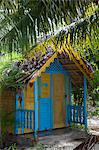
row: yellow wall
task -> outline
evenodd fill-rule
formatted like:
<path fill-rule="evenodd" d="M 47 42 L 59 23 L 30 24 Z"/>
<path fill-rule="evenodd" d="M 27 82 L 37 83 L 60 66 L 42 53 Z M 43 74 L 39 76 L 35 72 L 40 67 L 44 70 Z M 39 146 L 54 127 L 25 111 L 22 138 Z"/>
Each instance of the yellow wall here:
<path fill-rule="evenodd" d="M 42 91 L 41 99 L 42 98 L 46 98 L 50 97 L 50 74 L 45 74 L 43 73 L 41 77 L 42 87 L 41 91 Z M 47 83 L 47 87 L 46 85 Z M 45 85 L 44 86 L 44 84 L 45 84 Z"/>
<path fill-rule="evenodd" d="M 29 110 L 34 110 L 34 86 L 35 85 L 31 86 L 28 84 L 24 91 L 24 106 L 25 104 L 24 109 Z M 34 130 L 25 128 L 24 131 L 24 133 L 34 132 L 32 131 Z M 21 133 L 21 129 L 19 129 L 19 133 Z M 33 129 L 34 127 L 34 122 L 32 127 Z M 34 121 L 34 118 L 32 118 L 32 121 Z"/>
<path fill-rule="evenodd" d="M 24 96 L 25 95 L 24 99 L 25 109 L 30 110 L 34 110 L 34 86 L 30 86 L 29 83 L 25 89 L 25 90 L 24 94 L 25 92 Z"/>

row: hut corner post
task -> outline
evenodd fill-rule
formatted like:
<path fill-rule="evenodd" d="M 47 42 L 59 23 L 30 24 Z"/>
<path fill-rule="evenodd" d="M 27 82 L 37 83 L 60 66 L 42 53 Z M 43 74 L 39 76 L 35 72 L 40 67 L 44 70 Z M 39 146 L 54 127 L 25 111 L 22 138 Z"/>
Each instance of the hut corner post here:
<path fill-rule="evenodd" d="M 70 106 L 72 106 L 72 81 L 70 77 Z M 72 121 L 70 118 L 70 127 L 72 126 Z M 70 112 L 70 116 L 71 119 L 71 114 L 72 115 Z"/>
<path fill-rule="evenodd" d="M 34 137 L 36 141 L 38 138 L 38 132 L 37 134 L 38 130 L 38 83 L 37 78 L 34 82 Z"/>
<path fill-rule="evenodd" d="M 84 77 L 84 119 L 85 129 L 87 132 L 87 80 L 85 76 Z"/>
<path fill-rule="evenodd" d="M 68 88 L 69 84 L 69 80 L 68 76 L 65 75 L 65 83 L 66 95 L 66 127 L 68 127 L 68 118 L 69 114 L 68 109 L 68 101 L 69 103 L 68 96 L 69 91 Z"/>
<path fill-rule="evenodd" d="M 14 133 L 17 134 L 18 134 L 18 126 L 17 121 L 18 111 L 17 113 L 18 105 L 18 94 L 16 94 L 16 106 L 15 119 L 15 126 Z"/>
<path fill-rule="evenodd" d="M 69 126 L 69 123 L 70 123 L 70 127 L 72 126 L 72 122 L 70 118 L 71 118 L 71 112 L 70 112 L 70 107 L 69 106 L 72 106 L 72 82 L 71 82 L 71 78 L 69 76 L 65 75 L 65 89 L 66 89 L 66 99 L 65 100 L 66 100 L 66 127 L 68 127 Z M 70 122 L 69 122 L 70 121 Z"/>

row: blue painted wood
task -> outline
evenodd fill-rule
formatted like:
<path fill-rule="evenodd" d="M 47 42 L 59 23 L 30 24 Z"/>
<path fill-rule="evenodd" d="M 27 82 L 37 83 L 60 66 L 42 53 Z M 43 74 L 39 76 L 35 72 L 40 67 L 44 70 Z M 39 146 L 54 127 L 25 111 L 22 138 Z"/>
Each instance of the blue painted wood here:
<path fill-rule="evenodd" d="M 24 109 L 24 94 L 22 92 L 22 109 Z"/>
<path fill-rule="evenodd" d="M 33 126 L 34 120 L 31 119 L 34 118 L 34 112 L 35 111 L 31 110 L 17 109 L 17 111 L 16 111 L 18 115 L 18 116 L 22 116 L 21 117 L 18 117 L 18 128 L 22 128 L 22 126 L 25 128 L 33 129 L 32 124 Z M 23 121 L 22 115 L 24 114 L 24 119 Z"/>
<path fill-rule="evenodd" d="M 67 80 L 66 78 L 67 82 L 66 80 L 67 83 L 66 84 L 67 88 L 66 86 L 67 90 L 66 89 L 67 92 L 66 93 L 67 97 L 66 102 L 67 100 L 66 104 L 67 102 L 66 107 L 66 126 L 68 126 L 68 121 L 69 119 L 68 118 L 70 114 L 69 111 L 68 107 L 68 103 L 69 99 L 68 101 L 69 95 L 69 88 L 68 90 L 69 84 L 69 78 L 70 74 L 68 70 L 67 71 L 65 67 L 65 70 L 59 61 L 57 60 L 59 59 L 55 59 L 53 63 L 52 62 L 48 68 L 47 66 L 45 73 L 52 74 L 50 75 L 55 74 L 60 74 L 61 73 L 65 75 L 66 76 L 68 76 Z M 53 90 L 52 87 L 53 87 L 51 84 L 51 92 Z M 52 102 L 52 96 L 50 96 L 51 98 L 51 104 Z M 52 117 L 53 117 L 53 113 L 52 112 Z M 53 118 L 52 119 L 53 122 Z"/>
<path fill-rule="evenodd" d="M 26 127 L 25 118 L 26 120 L 25 114 L 25 110 L 24 112 L 24 128 L 26 128 Z"/>
<path fill-rule="evenodd" d="M 24 134 L 24 114 L 23 111 L 21 115 L 22 119 L 22 125 L 21 123 L 22 130 L 22 134 Z M 20 95 L 22 96 L 22 109 L 24 109 L 24 94 Z"/>
<path fill-rule="evenodd" d="M 70 117 L 70 121 L 74 123 L 77 123 L 84 124 L 83 117 L 84 117 L 83 113 L 84 115 L 84 106 L 83 106 L 69 105 L 70 113 L 71 114 Z M 75 114 L 75 112 L 76 112 L 76 113 Z"/>
<path fill-rule="evenodd" d="M 30 129 L 32 129 L 32 112 L 30 112 Z"/>
<path fill-rule="evenodd" d="M 70 77 L 70 105 L 72 105 L 72 82 Z M 70 126 L 72 126 L 72 121 L 70 119 Z M 70 115 L 72 115 L 71 112 Z M 75 109 L 74 112 L 75 114 Z"/>
<path fill-rule="evenodd" d="M 34 124 L 34 136 L 36 140 L 38 136 L 37 131 L 38 133 L 38 78 L 34 83 L 34 121 L 35 119 Z"/>
<path fill-rule="evenodd" d="M 15 134 L 18 134 L 18 111 L 17 113 L 18 105 L 18 94 L 16 94 L 16 107 L 15 120 L 15 129 L 14 130 Z"/>
<path fill-rule="evenodd" d="M 42 76 L 38 77 L 38 100 L 39 102 L 42 95 L 41 87 L 42 87 L 41 77 Z"/>
<path fill-rule="evenodd" d="M 87 80 L 85 76 L 84 77 L 84 117 L 85 129 L 87 129 Z"/>
<path fill-rule="evenodd" d="M 53 124 L 52 119 L 52 98 L 51 100 L 52 97 L 51 96 L 52 92 L 51 94 L 52 90 L 52 87 L 50 86 L 50 92 L 50 96 L 45 98 L 42 98 L 42 86 L 47 85 L 48 85 L 48 83 L 42 84 L 41 77 L 39 79 L 39 98 L 40 96 L 39 101 L 39 122 L 40 120 L 39 125 L 39 129 L 40 131 L 45 130 L 52 129 Z M 52 77 L 51 76 L 50 81 L 50 85 L 53 84 L 52 83 L 52 79 L 51 81 Z"/>
<path fill-rule="evenodd" d="M 45 73 L 47 73 L 56 74 L 61 73 L 69 75 L 69 72 L 65 69 L 63 67 L 59 61 L 57 60 L 59 59 L 55 59 L 53 63 L 52 62 L 48 68 L 47 66 Z"/>
<path fill-rule="evenodd" d="M 45 130 L 51 129 L 51 99 L 49 98 L 40 98 L 40 111 L 39 109 L 40 113 L 40 131 Z"/>
<path fill-rule="evenodd" d="M 43 83 L 43 85 L 41 86 L 48 87 L 48 83 Z"/>
<path fill-rule="evenodd" d="M 21 114 L 19 111 L 17 111 L 19 109 L 19 102 L 18 102 L 18 99 L 20 95 L 22 97 L 22 102 L 21 102 L 21 105 L 22 107 L 21 108 L 24 109 L 24 94 L 23 93 L 21 95 L 18 94 L 16 94 L 16 113 L 15 114 L 17 115 L 15 117 L 16 118 L 15 121 L 17 122 L 15 123 L 15 134 L 18 134 L 18 128 L 22 128 L 22 135 L 24 133 L 24 125 L 23 125 L 23 122 L 24 122 L 24 114 Z M 21 123 L 19 124 L 19 122 Z M 20 122 L 21 121 L 21 122 Z"/>
<path fill-rule="evenodd" d="M 17 93 L 16 95 L 16 111 L 18 108 L 18 99 L 19 95 Z"/>
<path fill-rule="evenodd" d="M 78 113 L 78 120 L 80 123 L 81 125 L 82 123 L 81 124 L 82 115 L 82 109 L 80 113 Z"/>

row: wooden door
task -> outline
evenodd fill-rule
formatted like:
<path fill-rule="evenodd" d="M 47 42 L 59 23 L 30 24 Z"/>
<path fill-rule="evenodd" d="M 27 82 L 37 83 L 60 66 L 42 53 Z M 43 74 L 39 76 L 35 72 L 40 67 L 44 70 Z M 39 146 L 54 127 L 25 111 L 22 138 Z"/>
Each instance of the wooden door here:
<path fill-rule="evenodd" d="M 39 106 L 40 110 L 39 111 L 40 115 L 39 126 L 39 130 L 47 130 L 51 128 L 51 104 L 50 89 L 50 74 L 42 74 L 41 78 L 40 91 L 41 89 L 40 94 L 41 92 L 40 97 L 40 103 L 39 101 L 40 107 Z"/>
<path fill-rule="evenodd" d="M 54 116 L 53 118 L 54 124 L 54 128 L 60 128 L 65 127 L 66 112 L 65 109 L 66 109 L 65 104 L 65 89 L 64 87 L 65 83 L 64 78 L 64 74 L 54 74 L 53 77 L 53 112 Z"/>

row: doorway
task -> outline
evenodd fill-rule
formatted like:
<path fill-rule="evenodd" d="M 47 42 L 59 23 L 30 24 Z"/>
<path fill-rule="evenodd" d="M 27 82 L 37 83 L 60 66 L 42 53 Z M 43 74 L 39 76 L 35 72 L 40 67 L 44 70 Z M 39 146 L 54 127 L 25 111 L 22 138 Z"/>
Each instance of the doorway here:
<path fill-rule="evenodd" d="M 64 74 L 53 74 L 53 120 L 54 128 L 61 128 L 66 126 L 66 120 L 65 122 L 66 118 L 66 112 L 65 97 L 65 86 L 64 82 L 65 84 Z"/>

